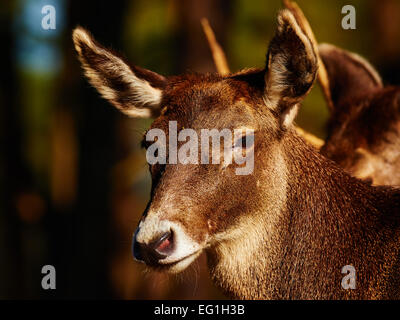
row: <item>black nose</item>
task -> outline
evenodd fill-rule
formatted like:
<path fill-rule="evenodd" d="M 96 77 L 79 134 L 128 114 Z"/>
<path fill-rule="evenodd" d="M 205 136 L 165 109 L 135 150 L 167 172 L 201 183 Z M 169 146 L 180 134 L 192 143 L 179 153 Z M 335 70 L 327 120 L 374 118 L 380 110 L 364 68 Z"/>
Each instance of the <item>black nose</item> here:
<path fill-rule="evenodd" d="M 172 232 L 169 231 L 162 234 L 148 244 L 141 243 L 137 241 L 137 235 L 140 229 L 138 228 L 135 233 L 132 246 L 134 258 L 139 261 L 143 261 L 150 265 L 155 264 L 160 260 L 166 258 L 171 252 L 173 248 L 173 237 Z"/>
<path fill-rule="evenodd" d="M 140 229 L 138 226 L 134 234 L 132 245 L 133 255 L 135 259 L 139 261 L 143 261 L 143 258 L 141 254 L 140 253 L 140 247 L 138 242 L 137 241 L 137 235 Z"/>

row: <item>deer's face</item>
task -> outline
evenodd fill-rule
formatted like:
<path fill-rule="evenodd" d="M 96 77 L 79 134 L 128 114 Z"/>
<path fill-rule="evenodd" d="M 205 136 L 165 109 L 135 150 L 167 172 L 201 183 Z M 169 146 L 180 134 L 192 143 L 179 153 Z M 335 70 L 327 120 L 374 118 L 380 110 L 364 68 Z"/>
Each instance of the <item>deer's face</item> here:
<path fill-rule="evenodd" d="M 316 57 L 311 42 L 302 31 L 291 14 L 286 10 L 279 15 L 277 32 L 269 47 L 266 69 L 260 70 L 250 70 L 225 77 L 213 75 L 189 75 L 167 78 L 140 68 L 130 66 L 120 58 L 101 46 L 84 29 L 75 29 L 74 42 L 87 77 L 103 96 L 124 113 L 133 116 L 156 117 L 148 131 L 155 129 L 165 133 L 166 138 L 148 142 L 145 138 L 142 144 L 149 150 L 154 143 L 163 143 L 168 151 L 172 146 L 170 139 L 170 124 L 176 122 L 177 133 L 190 128 L 196 140 L 202 136 L 202 130 L 228 130 L 233 134 L 227 145 L 221 139 L 221 146 L 210 145 L 207 154 L 212 154 L 215 148 L 220 149 L 222 157 L 216 163 L 203 163 L 201 159 L 204 152 L 202 141 L 198 141 L 197 163 L 169 162 L 171 154 L 167 151 L 166 163 L 153 163 L 149 166 L 152 179 L 151 199 L 134 235 L 133 248 L 135 258 L 155 268 L 177 272 L 189 265 L 203 250 L 235 236 L 239 242 L 241 237 L 250 237 L 244 230 L 239 236 L 235 230 L 242 229 L 241 224 L 246 217 L 252 217 L 263 207 L 275 204 L 283 191 L 284 182 L 280 182 L 285 173 L 280 154 L 280 137 L 290 131 L 300 102 L 313 85 L 317 68 Z M 245 174 L 238 174 L 237 169 L 243 168 L 243 163 L 225 163 L 224 155 L 238 153 L 252 156 L 246 160 L 253 161 L 253 169 Z M 177 152 L 185 142 L 177 141 Z"/>
<path fill-rule="evenodd" d="M 170 123 L 176 120 L 178 131 L 189 128 L 195 131 L 200 140 L 202 129 L 216 129 L 220 132 L 227 129 L 232 133 L 236 130 L 244 134 L 232 139 L 226 150 L 234 152 L 238 144 L 243 145 L 243 153 L 257 153 L 250 161 L 257 161 L 253 164 L 255 169 L 249 174 L 237 175 L 237 169 L 244 166 L 233 162 L 227 166 L 222 159 L 216 164 L 205 164 L 200 161 L 203 150 L 199 150 L 199 164 L 158 164 L 150 165 L 153 189 L 149 206 L 141 221 L 135 236 L 134 245 L 134 255 L 139 260 L 144 260 L 147 264 L 172 271 L 178 271 L 185 267 L 199 255 L 203 249 L 213 245 L 226 230 L 234 226 L 239 216 L 249 215 L 256 210 L 260 200 L 257 193 L 257 170 L 263 165 L 256 160 L 265 160 L 269 156 L 259 157 L 258 153 L 268 155 L 269 145 L 261 142 L 271 141 L 277 130 L 277 121 L 269 114 L 263 114 L 257 109 L 263 106 L 261 90 L 252 87 L 246 82 L 232 78 L 222 78 L 218 76 L 198 76 L 172 78 L 165 88 L 162 103 L 163 114 L 154 121 L 149 130 L 158 129 L 168 133 Z M 248 76 L 263 81 L 263 72 L 254 70 Z M 153 143 L 144 141 L 146 147 Z M 252 137 L 246 137 L 246 129 Z M 250 138 L 250 142 L 246 144 L 245 138 Z M 171 148 L 167 138 L 167 149 Z M 210 150 L 216 147 L 210 144 Z"/>

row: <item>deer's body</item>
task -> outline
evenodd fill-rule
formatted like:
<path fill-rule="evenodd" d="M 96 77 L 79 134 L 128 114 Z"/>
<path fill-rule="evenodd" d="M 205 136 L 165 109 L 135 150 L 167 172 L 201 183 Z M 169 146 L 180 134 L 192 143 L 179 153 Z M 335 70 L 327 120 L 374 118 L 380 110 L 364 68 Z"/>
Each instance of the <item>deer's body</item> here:
<path fill-rule="evenodd" d="M 170 272 L 178 272 L 184 269 L 203 252 L 207 253 L 211 276 L 217 285 L 228 295 L 234 298 L 255 299 L 399 298 L 399 253 L 400 191 L 389 187 L 373 187 L 349 175 L 306 143 L 295 132 L 293 124 L 300 103 L 311 88 L 317 72 L 317 60 L 313 45 L 287 10 L 279 14 L 277 32 L 269 47 L 266 69 L 260 70 L 249 70 L 223 77 L 216 75 L 188 75 L 166 78 L 151 72 L 130 66 L 123 60 L 94 41 L 86 31 L 78 28 L 74 33 L 74 42 L 87 77 L 103 96 L 125 113 L 135 116 L 158 115 L 150 127 L 168 132 L 168 123 L 177 121 L 179 130 L 189 127 L 197 133 L 204 128 L 250 129 L 254 136 L 254 143 L 244 145 L 245 150 L 254 150 L 254 171 L 247 175 L 235 175 L 237 164 L 154 164 L 150 166 L 153 183 L 150 202 L 135 233 L 133 249 L 136 259 L 144 262 L 151 267 Z M 355 290 L 346 290 L 341 287 L 342 268 L 347 265 L 355 266 L 357 280 Z M 237 150 L 235 141 L 232 145 L 232 153 Z"/>
<path fill-rule="evenodd" d="M 282 140 L 282 145 L 285 170 L 289 178 L 286 187 L 286 198 L 281 207 L 271 211 L 268 203 L 260 204 L 260 212 L 248 222 L 242 221 L 247 231 L 231 241 L 222 242 L 208 251 L 209 264 L 213 280 L 231 297 L 247 299 L 374 299 L 400 298 L 400 287 L 399 243 L 400 237 L 400 192 L 384 187 L 373 187 L 346 174 L 333 163 L 320 155 L 293 133 L 293 137 Z M 357 273 L 357 290 L 344 290 L 341 286 L 341 281 L 344 275 L 339 272 L 344 265 L 353 265 Z M 271 231 L 271 215 L 275 221 Z M 262 169 L 260 169 L 260 180 L 262 180 Z M 264 180 L 263 185 L 269 185 Z M 254 192 L 260 192 L 257 188 Z"/>

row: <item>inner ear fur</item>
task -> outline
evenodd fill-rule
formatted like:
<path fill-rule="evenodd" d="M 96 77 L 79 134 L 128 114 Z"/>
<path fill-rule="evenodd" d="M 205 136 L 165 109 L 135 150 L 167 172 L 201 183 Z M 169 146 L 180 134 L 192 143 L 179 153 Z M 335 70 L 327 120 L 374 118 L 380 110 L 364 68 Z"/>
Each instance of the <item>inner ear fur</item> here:
<path fill-rule="evenodd" d="M 74 45 L 88 81 L 96 88 L 101 95 L 117 108 L 127 115 L 134 117 L 156 117 L 159 113 L 162 94 L 166 81 L 164 77 L 153 72 L 136 66 L 129 65 L 122 57 L 98 43 L 88 31 L 78 26 L 73 33 L 73 37 Z"/>

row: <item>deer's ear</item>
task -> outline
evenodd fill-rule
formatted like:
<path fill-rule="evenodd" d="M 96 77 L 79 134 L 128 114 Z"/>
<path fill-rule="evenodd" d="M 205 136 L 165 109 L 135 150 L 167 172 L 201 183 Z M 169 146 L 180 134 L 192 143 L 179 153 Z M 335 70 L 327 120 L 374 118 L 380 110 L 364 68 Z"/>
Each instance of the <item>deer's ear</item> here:
<path fill-rule="evenodd" d="M 335 107 L 350 102 L 376 89 L 382 88 L 382 81 L 377 71 L 363 58 L 353 53 L 348 52 L 329 44 L 320 44 L 318 47 L 320 56 L 326 68 L 329 81 L 329 88 L 334 108 Z"/>
<path fill-rule="evenodd" d="M 289 126 L 296 116 L 299 102 L 304 98 L 311 88 L 314 82 L 317 72 L 318 67 L 317 58 L 312 42 L 299 26 L 290 10 L 282 10 L 278 16 L 278 24 L 276 33 L 270 44 L 267 56 L 267 63 L 265 75 L 265 89 L 264 98 L 267 107 L 272 109 L 280 115 L 283 126 Z"/>
<path fill-rule="evenodd" d="M 166 79 L 162 76 L 148 70 L 128 65 L 123 59 L 111 51 L 99 44 L 85 29 L 78 27 L 73 32 L 73 39 L 75 47 L 86 76 L 91 84 L 95 87 L 102 96 L 124 113 L 133 117 L 153 117 L 159 114 L 161 98 Z"/>

